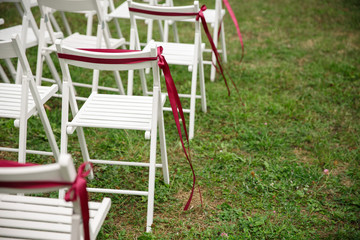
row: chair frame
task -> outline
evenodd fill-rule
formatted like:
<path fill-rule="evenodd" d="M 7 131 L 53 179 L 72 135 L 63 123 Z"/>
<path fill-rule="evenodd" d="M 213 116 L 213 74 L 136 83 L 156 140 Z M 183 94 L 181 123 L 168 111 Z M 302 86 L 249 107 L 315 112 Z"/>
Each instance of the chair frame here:
<path fill-rule="evenodd" d="M 118 33 L 119 38 L 123 37 L 121 29 L 117 19 L 129 19 L 130 21 L 130 14 L 128 10 L 128 6 L 126 0 L 116 8 L 113 2 L 113 0 L 109 0 L 110 13 L 108 15 L 108 21 L 112 20 L 116 20 L 115 23 L 116 28 Z M 148 43 L 152 40 L 153 25 L 153 21 L 152 20 L 148 20 L 144 22 L 148 25 L 147 32 L 147 41 L 146 43 L 142 43 L 142 45 L 146 45 Z M 161 38 L 164 39 L 164 31 L 163 26 L 161 21 L 157 21 L 158 23 Z M 158 0 L 146 0 L 148 1 L 143 0 L 143 2 L 149 2 L 146 4 L 153 5 L 158 5 Z M 125 44 L 130 45 L 130 41 Z"/>
<path fill-rule="evenodd" d="M 18 188 L 0 187 L 0 238 L 5 237 L 27 239 L 82 239 L 83 235 L 81 213 L 79 199 L 72 203 L 65 202 L 65 199 L 60 199 L 15 195 L 8 195 L 19 193 L 23 194 L 52 192 L 64 186 L 57 187 L 37 188 Z M 66 154 L 59 157 L 59 162 L 46 165 L 42 165 L 19 167 L 0 167 L 0 182 L 20 182 L 51 181 L 73 183 L 77 175 L 75 168 L 70 155 Z M 89 202 L 90 221 L 89 222 L 90 238 L 95 240 L 99 231 L 110 208 L 111 202 L 110 198 L 104 198 L 101 203 Z"/>
<path fill-rule="evenodd" d="M 24 49 L 36 46 L 38 44 L 39 36 L 39 29 L 37 25 L 34 17 L 31 11 L 31 7 L 28 1 L 24 0 L 19 0 L 14 2 L 17 9 L 22 17 L 22 24 L 6 28 L 0 30 L 0 33 L 4 39 L 1 40 L 10 40 L 13 34 L 19 34 L 21 37 Z M 14 80 L 15 83 L 19 83 L 21 80 L 21 68 L 19 68 L 20 64 L 18 64 L 17 71 L 9 59 L 4 59 L 11 76 Z M 4 71 L 0 65 L 0 75 L 2 79 L 5 83 L 10 83 L 9 79 Z M 7 2 L 6 0 L 2 2 Z"/>
<path fill-rule="evenodd" d="M 226 64 L 227 60 L 226 42 L 225 37 L 225 29 L 223 20 L 225 16 L 226 12 L 222 5 L 222 0 L 215 0 L 215 9 L 207 9 L 204 13 L 205 18 L 208 24 L 210 24 L 213 29 L 213 33 L 212 36 L 215 47 L 217 48 L 219 40 L 221 41 L 221 49 L 218 49 L 218 53 L 222 53 L 222 59 Z M 215 82 L 216 68 L 213 64 L 217 63 L 216 62 L 216 57 L 214 53 L 212 53 L 211 61 L 207 60 L 204 61 L 204 64 L 211 65 L 210 80 Z M 174 32 L 175 38 L 178 38 L 177 33 L 176 22 L 168 22 L 164 27 L 164 35 L 167 40 L 169 25 L 173 25 Z M 168 6 L 173 6 L 173 0 L 166 0 Z M 205 48 L 203 52 L 212 52 L 212 48 Z M 218 33 L 220 28 L 220 40 Z"/>
<path fill-rule="evenodd" d="M 43 105 L 50 97 L 54 95 L 57 90 L 57 86 L 43 87 L 36 86 L 31 70 L 30 66 L 25 55 L 24 51 L 21 47 L 20 37 L 17 35 L 11 39 L 12 40 L 0 42 L 0 53 L 2 59 L 17 57 L 19 64 L 23 70 L 21 77 L 21 84 L 0 83 L 0 91 L 2 88 L 2 92 L 0 95 L 0 116 L 2 117 L 15 119 L 14 125 L 19 128 L 19 145 L 18 149 L 0 147 L 0 151 L 5 151 L 18 152 L 18 160 L 20 163 L 24 163 L 26 158 L 26 153 L 30 153 L 44 155 L 53 155 L 56 160 L 58 160 L 59 150 L 52 130 Z M 26 149 L 27 130 L 27 119 L 36 113 L 40 114 L 39 115 L 51 148 L 53 152 L 48 152 L 29 150 Z"/>
<path fill-rule="evenodd" d="M 163 46 L 164 50 L 163 54 L 167 60 L 168 64 L 181 65 L 187 66 L 192 73 L 190 94 L 179 94 L 180 97 L 186 98 L 190 98 L 190 108 L 182 110 L 189 114 L 189 139 L 194 138 L 195 112 L 195 107 L 196 99 L 201 99 L 202 111 L 206 112 L 207 110 L 204 75 L 203 58 L 203 45 L 201 40 L 200 21 L 194 21 L 195 27 L 195 31 L 194 44 L 171 43 L 165 42 L 155 42 L 159 46 Z M 130 11 L 131 31 L 131 42 L 130 49 L 140 50 L 140 43 L 137 29 L 136 18 L 138 17 L 162 20 L 166 21 L 176 21 L 192 19 L 195 20 L 196 16 L 162 16 L 158 15 L 141 13 Z M 132 2 L 131 0 L 128 0 L 128 6 L 132 8 L 148 11 L 154 11 L 172 13 L 170 12 L 178 13 L 180 12 L 195 13 L 199 12 L 199 5 L 198 1 L 194 1 L 194 5 L 177 7 L 161 6 L 154 6 Z M 189 55 L 187 60 L 181 60 L 176 54 L 184 53 L 185 48 L 195 49 L 194 50 L 193 54 Z M 200 95 L 196 94 L 198 74 L 199 74 Z M 143 92 L 145 89 L 145 95 L 151 94 L 151 92 L 147 91 L 147 87 L 143 85 Z M 170 111 L 172 108 L 164 108 L 164 110 Z M 149 48 L 146 45 L 144 49 Z M 129 76 L 130 79 L 133 76 Z"/>
<path fill-rule="evenodd" d="M 119 47 L 125 43 L 125 39 L 112 39 L 105 18 L 105 11 L 108 6 L 101 6 L 100 0 L 80 0 L 82 1 L 69 0 L 57 1 L 43 0 L 38 1 L 42 16 L 40 26 L 40 37 L 37 61 L 36 76 L 36 81 L 39 86 L 42 81 L 55 82 L 59 85 L 61 91 L 61 79 L 57 71 L 55 66 L 50 57 L 51 52 L 56 52 L 55 42 L 58 38 L 52 33 L 54 32 L 50 21 L 49 20 L 49 15 L 52 9 L 58 10 L 62 12 L 73 12 L 78 13 L 91 12 L 95 11 L 99 20 L 97 30 L 97 36 L 82 35 L 78 33 L 74 33 L 68 37 L 64 38 L 64 44 L 68 44 L 72 47 L 85 48 L 115 48 Z M 99 86 L 99 89 L 118 92 L 124 95 L 124 90 L 120 75 L 118 72 L 114 72 L 117 88 L 105 87 Z M 42 77 L 43 63 L 44 58 L 49 60 L 47 64 L 54 79 L 50 79 Z M 49 46 L 44 40 L 44 35 L 46 29 L 50 33 L 51 43 L 53 45 Z M 73 88 L 74 86 L 92 88 L 91 84 L 71 82 Z M 99 78 L 99 72 L 95 70 L 93 78 Z M 73 42 L 73 38 L 81 38 L 81 42 Z M 77 97 L 78 100 L 86 100 L 86 97 Z M 75 40 L 80 41 L 80 39 L 76 39 Z"/>
<path fill-rule="evenodd" d="M 151 61 L 132 64 L 101 64 L 85 62 L 59 58 L 60 64 L 63 74 L 62 124 L 61 131 L 61 153 L 67 153 L 68 139 L 68 134 L 72 134 L 76 130 L 82 153 L 85 162 L 91 162 L 95 164 L 104 164 L 145 167 L 149 167 L 149 180 L 148 191 L 124 190 L 115 189 L 87 188 L 91 192 L 96 192 L 148 196 L 147 218 L 146 231 L 150 233 L 153 220 L 155 185 L 155 171 L 157 167 L 162 167 L 165 184 L 169 184 L 169 175 L 166 148 L 165 130 L 162 107 L 163 103 L 159 78 L 159 70 L 157 64 L 157 51 L 154 45 L 147 51 L 123 53 L 101 53 L 89 51 L 85 51 L 62 46 L 60 41 L 57 41 L 57 49 L 58 53 L 91 58 L 98 58 L 108 60 L 134 58 L 155 58 Z M 117 70 L 117 71 L 138 70 L 143 71 L 144 68 L 153 68 L 153 96 L 124 96 L 111 94 L 101 94 L 97 93 L 97 82 L 93 82 L 93 91 L 81 109 L 78 108 L 73 90 L 69 85 L 71 78 L 68 65 L 84 68 L 110 71 Z M 90 159 L 83 129 L 85 127 L 92 127 L 136 130 L 145 131 L 145 138 L 150 138 L 150 158 L 149 163 L 127 161 L 117 161 Z M 162 164 L 156 164 L 157 140 L 158 131 L 159 130 L 160 148 Z M 143 120 L 144 117 L 140 118 L 147 110 L 151 114 L 147 120 Z M 73 119 L 70 123 L 69 119 L 69 104 Z M 134 106 L 141 107 L 141 109 L 134 110 L 139 113 L 132 113 Z M 97 115 L 91 118 L 87 111 L 93 115 Z M 95 114 L 90 111 L 101 111 Z M 98 106 L 93 109 L 92 104 Z M 107 106 L 111 110 L 105 110 Z M 145 112 L 140 114 L 140 111 Z"/>

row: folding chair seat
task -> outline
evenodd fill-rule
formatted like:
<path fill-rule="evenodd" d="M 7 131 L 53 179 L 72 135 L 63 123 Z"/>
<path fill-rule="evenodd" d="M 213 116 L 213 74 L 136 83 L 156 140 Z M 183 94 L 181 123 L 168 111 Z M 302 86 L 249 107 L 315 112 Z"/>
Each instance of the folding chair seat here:
<path fill-rule="evenodd" d="M 119 39 L 111 38 L 110 33 L 105 18 L 105 9 L 101 5 L 100 0 L 65 0 L 61 1 L 53 0 L 38 0 L 42 15 L 40 26 L 40 39 L 38 53 L 36 75 L 36 82 L 40 85 L 42 80 L 53 82 L 55 82 L 61 87 L 61 80 L 53 62 L 48 61 L 48 66 L 54 79 L 42 78 L 43 62 L 43 57 L 51 58 L 49 56 L 52 52 L 56 52 L 55 41 L 57 38 L 52 34 L 53 30 L 48 16 L 52 9 L 64 12 L 82 13 L 87 12 L 95 11 L 98 17 L 98 21 L 97 36 L 91 36 L 75 33 L 65 38 L 64 39 L 63 44 L 75 48 L 103 48 L 116 49 L 125 43 L 125 39 Z M 121 81 L 120 74 L 114 70 L 115 80 L 118 88 L 103 87 L 99 87 L 99 89 L 121 92 L 119 94 L 124 94 L 123 86 Z M 51 39 L 53 44 L 49 46 L 43 39 L 45 30 L 50 32 Z M 91 88 L 91 84 L 76 82 L 70 83 L 75 86 Z M 98 78 L 98 72 L 94 72 L 94 78 Z M 80 97 L 76 99 L 84 100 L 87 98 Z"/>
<path fill-rule="evenodd" d="M 23 71 L 20 84 L 0 83 L 0 117 L 5 118 L 10 118 L 15 119 L 14 125 L 19 128 L 19 147 L 16 149 L 5 147 L 1 147 L 0 151 L 7 151 L 18 152 L 18 162 L 25 163 L 26 153 L 40 154 L 45 155 L 53 155 L 56 160 L 58 160 L 59 150 L 43 105 L 44 105 L 47 100 L 55 94 L 58 88 L 54 85 L 47 87 L 36 86 L 30 67 L 23 50 L 20 45 L 20 39 L 18 35 L 11 40 L 7 41 L 0 41 L 0 59 L 13 58 L 17 57 Z M 52 152 L 37 151 L 31 150 L 27 150 L 26 146 L 27 134 L 27 120 L 36 113 L 39 115 L 51 148 Z"/>
<path fill-rule="evenodd" d="M 0 239 L 57 239 L 62 240 L 79 239 L 95 239 L 98 234 L 110 208 L 111 202 L 110 198 L 105 198 L 100 202 L 88 202 L 86 188 L 83 195 L 78 194 L 74 202 L 68 202 L 63 199 L 14 195 L 9 194 L 22 193 L 42 193 L 51 192 L 68 186 L 82 188 L 74 182 L 86 181 L 81 176 L 77 175 L 70 155 L 61 155 L 58 163 L 43 165 L 37 165 L 15 164 L 10 161 L 0 160 Z M 90 218 L 85 217 L 87 212 Z M 24 186 L 30 186 L 33 188 L 27 188 Z M 85 174 L 83 171 L 79 174 Z"/>
<path fill-rule="evenodd" d="M 226 46 L 225 35 L 224 24 L 223 20 L 226 12 L 222 7 L 222 0 L 215 0 L 215 9 L 207 9 L 204 13 L 205 18 L 207 23 L 210 24 L 213 29 L 213 33 L 212 36 L 214 44 L 218 48 L 218 42 L 220 36 L 221 45 L 221 49 L 218 49 L 218 52 L 222 54 L 222 59 L 226 64 L 227 60 Z M 215 79 L 216 69 L 214 65 L 212 65 L 216 63 L 216 57 L 214 53 L 212 53 L 212 60 L 205 60 L 203 64 L 211 65 L 210 81 L 214 81 Z M 165 39 L 168 35 L 168 29 L 169 24 L 165 24 L 164 29 L 164 33 Z M 206 48 L 203 52 L 212 52 L 212 48 Z M 169 5 L 173 6 L 173 0 L 167 0 Z M 187 19 L 183 21 L 189 21 L 193 23 L 194 19 Z M 168 22 L 171 24 L 177 24 L 174 22 Z M 173 27 L 177 30 L 176 26 Z"/>
<path fill-rule="evenodd" d="M 61 135 L 61 152 L 66 153 L 68 144 L 67 135 L 72 133 L 76 130 L 82 153 L 85 162 L 91 162 L 95 164 L 108 164 L 112 165 L 145 167 L 149 167 L 149 179 L 147 191 L 135 190 L 123 190 L 119 187 L 115 189 L 93 188 L 87 188 L 91 192 L 96 192 L 148 196 L 147 213 L 147 220 L 146 229 L 150 232 L 153 221 L 155 178 L 155 171 L 156 167 L 162 168 L 165 183 L 169 185 L 169 176 L 166 149 L 165 131 L 164 124 L 162 107 L 165 99 L 161 93 L 160 79 L 157 63 L 157 50 L 155 45 L 150 46 L 147 51 L 140 51 L 112 50 L 103 50 L 99 49 L 91 51 L 80 50 L 67 47 L 57 42 L 57 48 L 59 60 L 63 75 L 62 122 Z M 118 71 L 139 70 L 143 72 L 144 67 L 153 69 L 153 96 L 134 96 L 110 94 L 102 94 L 98 93 L 97 82 L 93 82 L 93 89 L 91 94 L 80 109 L 77 105 L 73 89 L 69 85 L 71 78 L 68 65 L 84 68 L 108 71 Z M 150 158 L 148 162 L 103 160 L 93 159 L 90 158 L 86 142 L 83 127 L 94 128 L 106 128 L 145 131 L 145 138 L 150 138 Z M 161 163 L 156 164 L 157 142 L 158 130 L 160 142 Z M 69 103 L 73 119 L 69 122 Z M 132 59 L 137 59 L 133 62 L 132 63 Z"/>
<path fill-rule="evenodd" d="M 205 46 L 201 41 L 200 25 L 199 21 L 194 21 L 195 31 L 194 43 L 191 44 L 187 43 L 161 42 L 155 42 L 156 46 L 163 46 L 163 54 L 167 60 L 168 64 L 180 65 L 187 66 L 190 71 L 192 71 L 190 94 L 179 94 L 180 97 L 190 98 L 190 106 L 188 109 L 184 109 L 184 112 L 189 113 L 189 137 L 191 140 L 194 136 L 195 114 L 195 101 L 200 98 L 203 112 L 207 111 L 204 76 L 203 59 L 203 50 Z M 175 21 L 196 18 L 196 15 L 199 11 L 199 5 L 197 1 L 194 2 L 194 5 L 178 7 L 154 6 L 132 2 L 131 0 L 128 0 L 128 4 L 130 12 L 131 28 L 131 42 L 130 49 L 140 50 L 140 46 L 139 37 L 136 20 L 136 16 L 156 20 Z M 199 82 L 200 88 L 200 95 L 197 95 L 197 82 Z M 190 13 L 190 15 L 184 15 L 180 16 L 176 13 Z M 143 50 L 148 50 L 149 46 L 148 44 Z M 151 94 L 151 92 L 145 92 L 145 95 Z M 164 108 L 164 110 L 170 110 L 170 108 Z M 142 87 L 146 91 L 146 87 Z"/>

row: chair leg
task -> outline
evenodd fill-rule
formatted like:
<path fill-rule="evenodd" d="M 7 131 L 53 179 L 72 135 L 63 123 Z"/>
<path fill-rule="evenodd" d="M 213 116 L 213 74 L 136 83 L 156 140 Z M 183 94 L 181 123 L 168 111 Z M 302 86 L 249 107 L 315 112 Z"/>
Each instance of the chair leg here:
<path fill-rule="evenodd" d="M 153 109 L 152 124 L 151 129 L 150 152 L 149 175 L 148 198 L 147 219 L 146 232 L 151 232 L 151 226 L 153 222 L 154 203 L 155 181 L 156 162 L 157 140 L 157 129 L 159 110 L 158 106 L 153 105 L 152 111 Z M 158 89 L 154 86 L 154 102 L 161 102 L 159 94 L 155 94 L 158 92 L 159 93 Z"/>
<path fill-rule="evenodd" d="M 207 111 L 206 95 L 205 86 L 204 72 L 203 57 L 201 50 L 198 51 L 200 51 L 199 56 L 199 77 L 200 85 L 201 99 L 202 111 L 206 113 Z"/>
<path fill-rule="evenodd" d="M 61 18 L 65 27 L 65 29 L 69 37 L 72 33 L 72 32 L 70 28 L 70 26 L 68 22 L 64 12 L 60 11 Z M 56 21 L 53 15 L 51 13 L 50 18 L 54 24 L 55 21 L 56 23 Z M 57 31 L 59 31 L 58 29 Z"/>
<path fill-rule="evenodd" d="M 47 64 L 52 75 L 57 85 L 59 86 L 60 92 L 62 92 L 62 88 L 61 79 L 52 60 L 49 54 L 45 54 L 44 56 Z"/>
<path fill-rule="evenodd" d="M 168 165 L 167 153 L 166 144 L 165 131 L 163 115 L 163 111 L 161 105 L 162 105 L 161 100 L 161 95 L 160 97 L 159 106 L 160 104 L 158 118 L 159 125 L 159 129 L 160 147 L 161 153 L 162 167 L 165 185 L 170 183 Z"/>
<path fill-rule="evenodd" d="M 89 162 L 90 160 L 88 149 L 86 144 L 85 135 L 82 127 L 77 127 L 76 131 L 77 133 L 78 138 L 80 145 L 81 150 L 84 162 Z M 93 171 L 91 171 L 89 177 L 91 179 L 95 178 L 94 177 L 94 175 Z"/>
<path fill-rule="evenodd" d="M 25 163 L 26 161 L 26 150 L 27 132 L 27 123 L 26 119 L 24 125 L 20 124 L 19 131 L 19 144 L 18 161 L 20 163 Z"/>
<path fill-rule="evenodd" d="M 213 41 L 216 48 L 218 48 L 218 38 L 219 24 L 220 23 L 219 20 L 216 20 L 214 24 L 213 33 L 212 38 L 213 36 Z M 215 66 L 211 65 L 210 81 L 211 79 L 212 83 L 215 79 L 216 70 Z M 212 63 L 216 64 L 216 57 L 214 53 L 212 53 Z"/>
<path fill-rule="evenodd" d="M 8 83 L 10 83 L 10 81 L 7 76 L 1 65 L 0 66 L 0 75 L 3 81 L 3 82 Z"/>
<path fill-rule="evenodd" d="M 221 29 L 221 36 L 220 34 L 221 39 L 222 51 L 223 59 L 221 59 L 225 62 L 223 63 L 227 63 L 227 56 L 226 45 L 225 36 L 224 23 L 222 20 Z"/>
<path fill-rule="evenodd" d="M 177 43 L 179 43 L 179 39 L 177 27 L 175 20 L 172 25 L 173 27 L 174 41 Z"/>
<path fill-rule="evenodd" d="M 138 70 L 140 71 L 140 75 L 141 83 L 143 94 L 144 96 L 148 96 L 149 95 L 147 85 L 145 74 L 144 70 L 142 69 Z"/>
<path fill-rule="evenodd" d="M 18 161 L 20 163 L 25 163 L 26 161 L 26 151 L 27 133 L 27 120 L 25 116 L 25 119 L 20 119 L 19 134 L 19 144 Z"/>
<path fill-rule="evenodd" d="M 28 96 L 29 82 L 26 78 L 22 83 L 22 87 L 21 94 L 22 95 L 21 100 L 20 118 L 19 120 L 15 120 L 15 126 L 17 126 L 16 121 L 19 121 L 19 143 L 18 162 L 21 163 L 25 163 L 26 161 L 26 152 L 27 132 L 27 124 L 28 100 Z"/>
<path fill-rule="evenodd" d="M 123 86 L 120 75 L 118 71 L 114 71 L 115 80 L 118 88 L 121 95 L 125 95 L 124 87 Z"/>
<path fill-rule="evenodd" d="M 50 124 L 49 120 L 47 116 L 44 108 L 42 104 L 38 109 L 38 112 L 40 116 L 40 118 L 44 127 L 45 133 L 48 139 L 48 141 L 49 143 L 55 158 L 56 162 L 58 162 L 60 154 L 59 153 L 59 149 L 55 139 L 55 137 Z"/>
<path fill-rule="evenodd" d="M 195 114 L 195 112 L 196 94 L 197 74 L 194 77 L 193 75 L 191 86 L 190 104 L 189 129 L 189 139 L 193 139 L 194 135 Z M 193 69 L 193 73 L 196 72 L 196 69 Z"/>
<path fill-rule="evenodd" d="M 11 76 L 14 80 L 15 83 L 16 77 L 16 72 L 15 68 L 10 59 L 5 59 L 5 62 L 11 75 Z"/>

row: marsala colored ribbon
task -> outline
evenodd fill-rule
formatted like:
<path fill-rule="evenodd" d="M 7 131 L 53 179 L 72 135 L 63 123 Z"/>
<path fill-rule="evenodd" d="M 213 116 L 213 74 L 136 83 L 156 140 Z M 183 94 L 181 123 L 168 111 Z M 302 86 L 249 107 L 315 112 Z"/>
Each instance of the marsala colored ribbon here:
<path fill-rule="evenodd" d="M 81 212 L 83 220 L 84 240 L 90 240 L 89 219 L 88 194 L 86 188 L 86 182 L 85 178 L 90 172 L 93 165 L 89 162 L 81 164 L 78 170 L 77 176 L 74 182 L 48 181 L 28 181 L 0 182 L 0 187 L 5 188 L 31 189 L 36 189 L 66 186 L 71 186 L 65 196 L 65 201 L 75 201 L 79 198 L 81 208 Z M 0 167 L 25 167 L 38 166 L 40 165 L 27 163 L 23 164 L 12 161 L 4 160 L 0 160 Z M 85 171 L 85 168 L 89 163 L 91 167 L 89 170 Z"/>
<path fill-rule="evenodd" d="M 160 46 L 157 48 L 158 56 L 154 58 L 149 57 L 145 58 L 137 58 L 115 59 L 90 58 L 90 57 L 77 56 L 68 54 L 58 53 L 58 57 L 71 60 L 81 61 L 93 63 L 106 64 L 131 64 L 143 62 L 148 61 L 153 61 L 158 60 L 158 64 L 159 68 L 163 71 L 165 79 L 169 100 L 178 132 L 184 153 L 191 168 L 193 176 L 193 184 L 191 193 L 189 198 L 183 210 L 188 210 L 192 199 L 195 187 L 196 178 L 191 159 L 188 153 L 190 149 L 186 150 L 183 139 L 179 117 L 179 113 L 182 120 L 182 123 L 185 134 L 186 139 L 189 148 L 189 140 L 186 125 L 186 123 L 180 99 L 174 82 L 167 62 L 162 54 L 163 48 Z M 139 50 L 108 49 L 107 49 L 80 49 L 83 50 L 95 52 L 113 53 L 132 52 L 138 52 Z"/>
<path fill-rule="evenodd" d="M 213 41 L 213 39 L 211 35 L 207 26 L 206 20 L 203 13 L 207 8 L 204 4 L 198 13 L 192 13 L 172 12 L 162 12 L 146 10 L 138 9 L 129 7 L 129 11 L 147 14 L 163 16 L 196 16 L 196 19 L 198 22 L 201 17 L 202 26 L 206 34 L 212 49 L 216 57 L 217 63 L 218 63 L 220 72 L 223 77 L 225 84 L 227 88 L 228 94 L 230 97 L 230 91 L 224 72 L 224 70 L 221 63 L 221 59 L 217 49 Z M 231 81 L 235 88 L 237 89 L 237 88 L 233 80 L 231 78 Z"/>
<path fill-rule="evenodd" d="M 190 196 L 184 208 L 185 211 L 188 210 L 194 193 L 195 186 L 196 180 L 196 176 L 192 164 L 191 158 L 189 152 L 188 154 L 189 148 L 189 140 L 184 116 L 182 107 L 176 87 L 172 77 L 170 71 L 169 67 L 162 53 L 163 49 L 160 45 L 158 48 L 158 64 L 164 73 L 169 100 L 172 110 L 179 136 L 181 141 L 182 147 L 192 171 L 193 177 L 193 184 Z M 186 150 L 181 132 L 181 128 L 179 120 L 178 111 L 183 122 L 183 127 L 185 134 L 186 140 L 188 144 L 188 151 Z"/>
<path fill-rule="evenodd" d="M 242 49 L 242 53 L 240 61 L 240 63 L 242 62 L 244 55 L 244 46 L 242 37 L 239 26 L 238 22 L 234 13 L 228 0 L 223 0 L 224 5 L 225 5 L 236 28 L 238 37 L 241 44 Z M 219 29 L 219 33 L 220 33 L 221 25 L 220 25 Z"/>

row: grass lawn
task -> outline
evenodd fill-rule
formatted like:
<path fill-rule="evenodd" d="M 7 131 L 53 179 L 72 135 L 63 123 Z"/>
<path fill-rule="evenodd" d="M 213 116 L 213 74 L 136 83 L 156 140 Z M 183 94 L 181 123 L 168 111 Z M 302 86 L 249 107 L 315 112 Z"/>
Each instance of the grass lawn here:
<path fill-rule="evenodd" d="M 189 210 L 184 213 L 183 208 L 191 191 L 192 175 L 182 150 L 171 113 L 164 112 L 171 182 L 169 186 L 163 183 L 161 170 L 157 170 L 153 232 L 149 234 L 145 233 L 147 199 L 135 196 L 90 194 L 92 201 L 108 195 L 112 200 L 112 208 L 97 239 L 339 239 L 360 239 L 360 13 L 360 2 L 356 0 L 295 1 L 291 0 L 255 0 L 249 1 L 229 0 L 238 19 L 245 46 L 245 58 L 240 65 L 241 47 L 229 14 L 224 18 L 228 53 L 227 73 L 236 83 L 239 93 L 230 85 L 231 97 L 227 97 L 227 90 L 219 73 L 215 82 L 210 82 L 210 67 L 206 66 L 206 90 L 208 105 L 208 113 L 202 113 L 199 101 L 196 106 L 195 138 L 190 142 L 191 155 L 202 197 L 203 206 L 197 190 Z M 142 133 L 125 131 L 85 129 L 91 158 L 148 160 L 149 144 Z M 96 179 L 89 182 L 89 186 L 101 186 L 145 190 L 147 185 L 147 169 L 124 167 L 96 166 Z M 28 143 L 29 148 L 49 149 L 40 120 L 34 117 L 29 120 Z M 0 141 L 2 145 L 16 146 L 18 139 L 18 131 L 8 119 L 0 119 Z M 59 143 L 60 137 L 61 100 L 54 98 L 47 103 L 47 113 Z M 188 89 L 191 75 L 185 68 L 170 66 L 178 91 Z M 20 19 L 12 4 L 1 4 L 0 9 L 5 20 L 5 27 Z M 74 133 L 69 138 L 69 151 L 79 165 L 82 159 L 77 137 Z M 74 30 L 84 32 L 85 19 L 71 14 L 69 18 Z M 186 40 L 191 39 L 191 27 L 179 23 L 180 35 Z M 28 155 L 28 161 L 44 163 L 53 161 L 43 157 Z M 35 71 L 37 49 L 26 51 Z M 73 78 L 78 77 L 87 81 L 88 74 L 75 70 Z M 120 21 L 124 35 L 128 36 L 129 28 L 127 21 Z M 17 159 L 17 155 L 1 152 L 0 158 Z M 211 9 L 214 5 L 214 0 L 202 0 Z M 175 5 L 192 3 L 188 0 L 174 1 Z M 111 75 L 105 75 L 108 84 L 112 84 Z M 49 71 L 45 68 L 44 76 L 50 76 Z M 34 15 L 39 16 L 39 12 L 34 9 Z M 114 25 L 110 23 L 113 32 L 115 37 Z M 127 73 L 121 73 L 125 81 Z"/>

